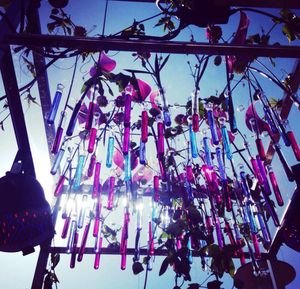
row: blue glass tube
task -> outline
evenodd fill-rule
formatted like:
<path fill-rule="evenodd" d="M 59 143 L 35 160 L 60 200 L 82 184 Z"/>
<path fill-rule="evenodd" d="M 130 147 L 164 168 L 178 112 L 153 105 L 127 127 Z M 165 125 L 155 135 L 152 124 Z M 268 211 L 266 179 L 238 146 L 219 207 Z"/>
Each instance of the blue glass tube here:
<path fill-rule="evenodd" d="M 222 126 L 221 130 L 222 136 L 222 140 L 224 148 L 225 153 L 228 160 L 231 160 L 232 158 L 232 154 L 230 144 L 230 142 L 227 129 L 226 130 L 226 126 Z"/>
<path fill-rule="evenodd" d="M 74 190 L 78 190 L 80 187 L 81 180 L 82 176 L 83 170 L 85 159 L 85 155 L 79 155 L 78 162 L 76 169 L 76 170 L 74 178 L 73 188 Z"/>
<path fill-rule="evenodd" d="M 227 179 L 227 178 L 224 165 L 223 163 L 222 156 L 221 148 L 219 147 L 216 148 L 216 153 L 218 165 L 220 175 L 221 179 L 221 180 L 226 181 Z"/>
<path fill-rule="evenodd" d="M 208 110 L 207 113 L 207 117 L 210 129 L 213 142 L 214 145 L 218 145 L 219 143 L 219 138 L 217 132 L 214 118 L 213 113 L 213 111 L 212 110 Z"/>
<path fill-rule="evenodd" d="M 112 166 L 112 162 L 114 150 L 114 142 L 115 140 L 113 136 L 110 136 L 108 140 L 107 156 L 106 159 L 106 166 L 107 168 L 111 168 Z"/>
<path fill-rule="evenodd" d="M 249 221 L 249 224 L 251 233 L 256 234 L 257 232 L 257 227 L 254 219 L 253 212 L 251 208 L 251 206 L 248 202 L 246 205 L 246 210 Z"/>
<path fill-rule="evenodd" d="M 170 127 L 171 125 L 171 120 L 170 113 L 168 109 L 169 108 L 164 108 L 163 111 L 163 117 L 165 126 Z"/>
<path fill-rule="evenodd" d="M 55 175 L 56 174 L 59 167 L 62 159 L 64 155 L 65 151 L 65 147 L 63 146 L 62 146 L 59 151 L 52 166 L 50 173 L 53 175 Z"/>
<path fill-rule="evenodd" d="M 205 155 L 205 158 L 207 165 L 212 166 L 212 161 L 210 148 L 209 139 L 208 137 L 204 137 L 203 139 L 203 143 Z"/>
<path fill-rule="evenodd" d="M 240 174 L 242 188 L 244 193 L 245 197 L 250 198 L 250 194 L 249 189 L 247 183 L 246 175 L 244 171 L 241 171 Z"/>
<path fill-rule="evenodd" d="M 189 132 L 190 138 L 191 152 L 192 158 L 197 158 L 198 154 L 196 138 L 196 135 L 194 131 L 193 132 L 193 128 L 192 125 L 189 125 Z"/>
<path fill-rule="evenodd" d="M 124 171 L 125 177 L 124 175 L 124 180 L 127 181 L 131 180 L 131 161 L 130 150 L 124 157 Z"/>
<path fill-rule="evenodd" d="M 53 124 L 55 120 L 56 115 L 58 110 L 62 95 L 63 84 L 59 84 L 58 83 L 57 88 L 53 101 L 51 105 L 50 111 L 47 119 L 47 123 L 49 124 Z"/>
<path fill-rule="evenodd" d="M 258 220 L 265 242 L 270 243 L 271 243 L 271 239 L 268 231 L 266 227 L 265 222 L 261 214 L 262 213 L 257 213 Z"/>
<path fill-rule="evenodd" d="M 188 258 L 189 264 L 193 264 L 192 248 L 191 245 L 191 237 L 189 237 L 187 245 L 188 251 Z"/>
<path fill-rule="evenodd" d="M 146 144 L 144 142 L 140 141 L 139 154 L 139 156 L 140 164 L 145 165 L 146 163 Z"/>

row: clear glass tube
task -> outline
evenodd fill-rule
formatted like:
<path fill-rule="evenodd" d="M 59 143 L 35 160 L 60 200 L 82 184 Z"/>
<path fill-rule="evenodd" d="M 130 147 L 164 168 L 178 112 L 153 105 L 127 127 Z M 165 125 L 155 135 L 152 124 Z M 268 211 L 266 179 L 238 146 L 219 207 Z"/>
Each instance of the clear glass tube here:
<path fill-rule="evenodd" d="M 107 208 L 108 210 L 112 210 L 114 201 L 114 197 L 115 181 L 115 177 L 113 176 L 111 176 L 109 180 L 109 190 L 108 199 Z"/>
<path fill-rule="evenodd" d="M 75 228 L 74 233 L 74 237 L 72 239 L 72 246 L 71 253 L 70 268 L 74 268 L 75 266 L 76 261 L 77 247 L 79 235 L 77 228 L 76 230 Z"/>
<path fill-rule="evenodd" d="M 56 174 L 62 160 L 65 152 L 67 140 L 66 142 L 62 144 L 61 148 L 59 150 L 58 154 L 56 156 L 50 172 L 53 176 L 54 175 Z"/>
<path fill-rule="evenodd" d="M 141 140 L 140 142 L 139 153 L 139 158 L 140 164 L 145 165 L 146 163 L 146 143 Z"/>
<path fill-rule="evenodd" d="M 70 229 L 69 234 L 69 235 L 66 248 L 67 249 L 67 253 L 71 253 L 72 249 L 73 240 L 74 236 L 74 233 L 77 227 L 77 222 L 74 220 L 72 220 Z"/>
<path fill-rule="evenodd" d="M 141 141 L 145 143 L 148 141 L 148 114 L 146 110 L 144 110 L 143 112 L 142 110 L 141 127 Z"/>
<path fill-rule="evenodd" d="M 114 145 L 115 139 L 113 135 L 111 135 L 108 140 L 107 154 L 106 157 L 106 166 L 107 168 L 111 168 L 112 167 L 112 163 L 114 150 Z"/>
<path fill-rule="evenodd" d="M 47 123 L 49 124 L 53 124 L 55 120 L 56 115 L 58 110 L 62 95 L 63 89 L 64 89 L 64 85 L 60 83 L 58 84 L 57 85 L 57 89 L 55 93 L 55 95 L 53 101 L 51 105 L 50 111 L 47 119 Z"/>
<path fill-rule="evenodd" d="M 198 157 L 198 153 L 197 144 L 196 135 L 193 129 L 192 125 L 189 125 L 189 132 L 190 140 L 191 152 L 192 158 L 196 158 Z"/>
<path fill-rule="evenodd" d="M 94 237 L 98 236 L 99 230 L 102 224 L 101 221 L 101 216 L 102 206 L 101 197 L 99 196 L 96 203 L 96 209 L 94 221 L 93 235 Z"/>

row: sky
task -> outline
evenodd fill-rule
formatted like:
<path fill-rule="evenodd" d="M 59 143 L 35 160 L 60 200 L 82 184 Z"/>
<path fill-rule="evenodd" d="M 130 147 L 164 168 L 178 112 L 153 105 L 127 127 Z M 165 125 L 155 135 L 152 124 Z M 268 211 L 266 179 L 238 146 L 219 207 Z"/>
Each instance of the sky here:
<path fill-rule="evenodd" d="M 69 255 L 63 255 L 60 263 L 57 268 L 57 275 L 60 281 L 59 288 L 85 288 L 89 289 L 110 287 L 115 289 L 128 288 L 143 288 L 144 273 L 134 277 L 131 270 L 131 257 L 128 257 L 128 265 L 125 271 L 120 270 L 120 256 L 102 256 L 100 270 L 93 270 L 93 256 L 85 255 L 81 264 L 77 264 L 74 270 L 69 269 Z M 47 199 L 51 204 L 55 181 L 49 173 L 50 168 L 40 107 L 34 104 L 29 105 L 24 99 L 23 105 L 32 153 L 34 159 L 37 177 L 44 188 Z M 194 56 L 178 55 L 172 55 L 162 73 L 162 80 L 169 104 L 185 103 L 193 88 L 193 82 L 189 72 L 187 61 L 195 63 Z M 18 253 L 12 254 L 0 253 L 0 278 L 1 288 L 10 289 L 21 289 L 30 288 L 38 254 L 36 253 L 23 257 Z M 109 1 L 105 30 L 105 34 L 112 34 L 132 24 L 133 19 L 139 20 L 159 12 L 153 4 L 137 3 L 128 3 Z M 71 5 L 65 11 L 71 14 L 73 22 L 85 26 L 91 37 L 102 33 L 104 17 L 104 0 L 70 1 Z M 1 153 L 0 176 L 9 170 L 16 153 L 17 147 L 10 118 L 4 124 L 5 130 L 0 132 L 0 149 Z M 220 92 L 226 83 L 224 63 L 218 68 L 211 63 L 200 83 L 200 95 L 204 97 L 216 94 L 216 90 Z M 48 70 L 51 95 L 54 96 L 57 83 L 62 83 L 66 88 L 64 92 L 65 97 L 69 86 L 74 63 L 74 58 L 59 61 Z M 157 256 L 153 269 L 149 274 L 147 289 L 162 288 L 174 288 L 174 273 L 170 267 L 164 276 L 158 277 L 158 273 L 162 259 Z M 107 54 L 117 61 L 116 73 L 126 68 L 141 69 L 139 62 L 134 60 L 131 53 L 111 51 Z M 279 182 L 286 204 L 293 193 L 295 184 L 287 181 L 275 155 L 273 166 Z M 83 64 L 79 62 L 71 98 L 73 105 L 79 97 L 82 84 L 92 63 Z M 294 59 L 276 59 L 276 67 L 272 67 L 268 59 L 261 59 L 269 66 L 279 79 L 283 79 L 294 67 Z M 18 55 L 14 55 L 16 74 L 20 88 L 31 79 L 30 73 L 26 70 L 23 59 Z M 251 21 L 248 35 L 258 33 L 263 25 L 267 31 L 272 25 L 271 20 L 249 13 Z M 278 258 L 293 265 L 299 274 L 299 254 L 284 246 L 278 254 Z M 281 90 L 259 75 L 258 77 L 268 97 L 281 98 L 283 94 Z M 244 87 L 240 86 L 233 95 L 235 107 L 239 106 L 248 107 L 249 99 L 247 92 Z M 197 41 L 205 41 L 205 30 L 192 27 L 183 31 L 178 40 L 189 40 L 192 32 Z M 195 260 L 192 270 L 192 281 L 202 283 L 208 276 L 208 272 L 202 272 L 199 260 Z M 43 33 L 47 33 L 46 25 L 49 21 L 50 5 L 44 0 L 40 12 Z M 227 25 L 222 26 L 225 40 L 235 31 L 238 24 L 238 16 L 233 16 Z M 297 140 L 300 140 L 300 131 L 297 127 L 298 111 L 293 107 L 289 119 Z M 250 131 L 246 129 L 244 122 L 245 111 L 236 112 L 237 121 L 241 130 L 249 136 L 251 143 Z M 273 30 L 271 41 L 288 45 L 288 41 L 283 37 L 280 28 Z M 289 149 L 282 148 L 290 165 L 296 164 L 295 158 Z M 147 33 L 161 34 L 161 28 L 152 29 L 155 22 L 145 24 Z M 131 222 L 129 243 L 133 245 L 135 217 Z M 300 280 L 298 275 L 296 280 L 286 288 L 290 289 L 298 288 Z M 232 282 L 227 276 L 224 280 L 224 288 L 231 288 Z M 121 215 L 120 211 L 115 217 L 111 217 L 110 223 L 118 223 Z M 33 87 L 31 93 L 34 97 L 38 97 L 37 87 Z M 62 223 L 60 218 L 57 225 L 58 236 L 60 233 Z M 4 95 L 3 84 L 0 79 L 0 95 Z M 62 244 L 60 238 L 55 238 L 55 245 Z M 148 77 L 144 79 L 154 87 L 153 81 Z M 284 208 L 278 208 L 278 215 L 282 216 Z M 266 146 L 269 141 L 267 137 L 262 140 Z M 0 121 L 7 113 L 1 112 Z M 176 115 L 178 111 L 172 110 L 172 117 Z M 144 225 L 148 219 L 145 212 Z M 187 288 L 186 284 L 181 288 Z"/>

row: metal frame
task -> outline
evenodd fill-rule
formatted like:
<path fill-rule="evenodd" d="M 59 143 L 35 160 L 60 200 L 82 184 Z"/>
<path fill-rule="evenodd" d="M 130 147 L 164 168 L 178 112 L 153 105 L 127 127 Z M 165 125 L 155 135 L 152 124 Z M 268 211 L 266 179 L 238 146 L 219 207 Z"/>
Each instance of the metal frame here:
<path fill-rule="evenodd" d="M 5 43 L 5 49 L 4 53 L 0 49 L 1 71 L 8 100 L 17 141 L 22 158 L 26 155 L 27 159 L 28 168 L 34 175 L 34 168 L 27 134 L 25 121 L 23 113 L 12 58 L 8 44 L 16 44 L 41 47 L 51 46 L 58 47 L 68 47 L 92 51 L 106 49 L 113 50 L 134 51 L 139 50 L 170 53 L 221 55 L 239 54 L 241 55 L 300 58 L 300 48 L 295 46 L 288 46 L 272 47 L 270 46 L 258 47 L 223 45 L 209 45 L 201 43 L 169 42 L 116 39 L 104 38 L 82 38 L 59 36 L 50 36 L 40 35 L 40 30 L 38 14 L 36 9 L 32 15 L 28 15 L 28 19 L 37 25 L 36 35 L 26 35 L 8 34 L 9 28 L 3 18 L 0 22 L 0 43 Z M 263 2 L 258 0 L 247 1 L 239 0 L 220 0 L 218 3 L 234 6 L 263 7 L 281 8 L 282 7 L 300 9 L 300 3 L 296 0 L 267 0 Z M 41 246 L 40 252 L 35 274 L 32 285 L 32 289 L 37 289 L 42 288 L 44 273 L 46 267 L 49 254 L 53 252 L 66 253 L 64 248 L 57 247 L 55 248 L 50 247 L 50 243 L 48 242 Z M 37 79 L 40 94 L 43 113 L 44 116 L 49 110 L 51 102 L 47 74 L 46 72 Z M 22 0 L 15 0 L 8 10 L 6 14 L 11 21 L 14 27 L 17 27 L 20 16 L 19 9 Z M 34 63 L 37 71 L 42 71 L 45 65 L 45 59 L 41 56 L 35 53 L 34 56 Z M 293 82 L 293 91 L 296 91 L 299 85 L 300 64 L 298 62 Z M 54 136 L 54 128 L 49 129 L 48 125 L 45 126 L 49 149 Z M 282 114 L 287 116 L 292 102 L 287 95 L 284 101 L 285 107 Z M 275 258 L 280 246 L 272 244 L 270 251 Z M 145 2 L 156 2 L 153 0 L 110 0 L 110 1 Z M 118 254 L 118 251 L 105 248 L 102 253 L 105 254 Z M 155 255 L 165 255 L 166 251 L 160 250 Z M 25 9 L 28 7 L 30 0 L 24 0 Z M 134 249 L 128 248 L 128 254 L 134 254 Z M 93 248 L 86 248 L 86 253 L 92 253 Z M 276 243 L 281 242 L 275 235 Z M 141 255 L 148 253 L 142 250 Z M 267 259 L 269 255 L 264 255 Z"/>

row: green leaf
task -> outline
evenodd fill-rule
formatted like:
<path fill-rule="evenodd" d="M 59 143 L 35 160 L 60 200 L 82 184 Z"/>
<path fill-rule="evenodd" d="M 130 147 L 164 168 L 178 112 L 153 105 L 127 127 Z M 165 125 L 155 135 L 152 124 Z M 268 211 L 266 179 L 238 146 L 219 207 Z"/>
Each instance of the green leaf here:
<path fill-rule="evenodd" d="M 282 29 L 282 33 L 286 36 L 289 41 L 290 42 L 291 42 L 296 39 L 295 33 L 294 32 L 288 24 L 284 24 L 286 25 L 283 25 Z"/>
<path fill-rule="evenodd" d="M 169 259 L 167 256 L 163 261 L 161 265 L 161 267 L 159 272 L 159 276 L 163 275 L 166 271 L 168 267 L 169 263 Z"/>
<path fill-rule="evenodd" d="M 235 266 L 233 261 L 231 258 L 229 266 L 229 272 L 228 272 L 231 277 L 233 278 L 235 274 Z"/>
<path fill-rule="evenodd" d="M 162 63 L 159 69 L 161 71 L 167 62 L 170 56 L 170 54 L 166 57 L 165 58 Z"/>

